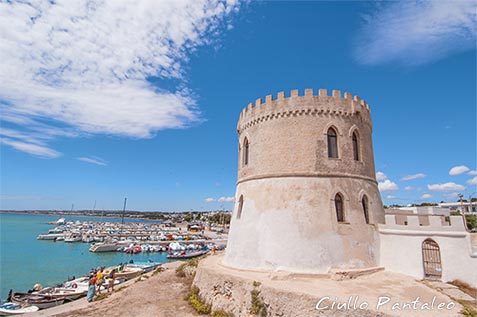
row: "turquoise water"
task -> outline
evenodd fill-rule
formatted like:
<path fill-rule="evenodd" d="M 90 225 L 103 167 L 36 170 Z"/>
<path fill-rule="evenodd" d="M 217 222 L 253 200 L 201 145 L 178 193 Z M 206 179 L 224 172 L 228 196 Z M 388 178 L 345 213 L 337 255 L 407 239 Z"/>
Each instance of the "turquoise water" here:
<path fill-rule="evenodd" d="M 78 277 L 99 266 L 110 266 L 133 259 L 139 261 L 151 260 L 161 262 L 167 262 L 166 253 L 142 253 L 131 255 L 120 252 L 92 253 L 88 251 L 90 244 L 86 243 L 69 243 L 40 240 L 36 240 L 37 234 L 46 233 L 55 226 L 47 224 L 47 222 L 59 220 L 59 216 L 49 215 L 38 215 L 22 214 L 0 213 L 0 298 L 5 300 L 10 289 L 22 292 L 32 288 L 35 283 L 41 283 L 43 287 L 63 282 L 73 275 Z M 101 221 L 99 217 L 86 217 L 77 216 L 73 217 L 65 217 L 66 221 Z M 102 221 L 121 222 L 119 218 L 103 218 Z M 152 222 L 143 220 L 129 219 L 125 218 L 125 222 Z"/>

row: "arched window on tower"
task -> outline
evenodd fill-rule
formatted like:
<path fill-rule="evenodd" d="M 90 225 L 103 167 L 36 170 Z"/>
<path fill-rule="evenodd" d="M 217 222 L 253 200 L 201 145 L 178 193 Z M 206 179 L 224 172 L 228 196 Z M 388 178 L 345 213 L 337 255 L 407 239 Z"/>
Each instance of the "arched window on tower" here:
<path fill-rule="evenodd" d="M 338 222 L 343 222 L 345 221 L 344 212 L 344 207 L 343 198 L 341 194 L 339 193 L 335 195 L 335 208 Z"/>
<path fill-rule="evenodd" d="M 364 195 L 362 199 L 362 206 L 365 219 L 367 225 L 368 223 L 369 225 L 369 214 L 368 203 L 368 199 L 366 195 Z"/>
<path fill-rule="evenodd" d="M 337 136 L 335 129 L 331 128 L 329 128 L 327 133 L 328 153 L 328 157 L 331 158 L 338 158 Z"/>
<path fill-rule="evenodd" d="M 360 160 L 359 145 L 359 137 L 356 131 L 354 131 L 352 136 L 353 152 L 354 160 L 358 161 Z"/>
<path fill-rule="evenodd" d="M 249 142 L 247 138 L 244 139 L 243 152 L 243 165 L 248 165 L 249 159 Z"/>
<path fill-rule="evenodd" d="M 238 202 L 237 215 L 237 219 L 240 219 L 241 217 L 241 215 L 243 207 L 243 195 L 241 195 Z"/>

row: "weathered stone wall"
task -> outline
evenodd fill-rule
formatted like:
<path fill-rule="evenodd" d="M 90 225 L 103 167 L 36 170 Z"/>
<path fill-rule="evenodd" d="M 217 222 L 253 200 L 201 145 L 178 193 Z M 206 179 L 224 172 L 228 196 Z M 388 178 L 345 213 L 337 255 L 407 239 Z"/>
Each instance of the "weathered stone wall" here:
<path fill-rule="evenodd" d="M 314 97 L 312 90 L 307 89 L 304 96 L 299 96 L 297 91 L 292 91 L 289 98 L 285 98 L 283 93 L 279 93 L 276 101 L 268 95 L 264 103 L 259 99 L 254 106 L 250 105 L 242 111 L 237 129 L 240 141 L 238 179 L 236 197 L 236 203 L 243 197 L 243 206 L 239 216 L 239 203 L 235 206 L 229 237 L 225 263 L 230 266 L 245 269 L 282 270 L 301 272 L 327 273 L 331 267 L 350 268 L 376 266 L 379 261 L 379 246 L 375 225 L 384 222 L 384 213 L 375 175 L 372 141 L 372 128 L 369 107 L 363 100 L 348 93 L 342 98 L 340 91 L 333 91 L 332 96 L 327 96 L 326 90 L 320 90 L 319 95 Z M 338 158 L 328 158 L 327 133 L 329 127 L 333 127 L 338 132 Z M 344 199 L 345 222 L 337 222 L 334 197 L 340 192 Z M 354 131 L 359 135 L 359 160 L 354 159 L 352 137 Z M 370 224 L 365 223 L 362 199 L 365 194 L 368 198 Z M 244 164 L 244 139 L 249 141 L 248 164 Z"/>

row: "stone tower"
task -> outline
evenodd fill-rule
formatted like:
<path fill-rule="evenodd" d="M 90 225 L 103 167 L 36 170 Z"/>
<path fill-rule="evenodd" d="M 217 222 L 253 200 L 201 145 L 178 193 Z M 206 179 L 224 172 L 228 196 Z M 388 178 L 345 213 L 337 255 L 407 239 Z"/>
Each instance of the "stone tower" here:
<path fill-rule="evenodd" d="M 306 89 L 302 97 L 297 90 L 292 90 L 289 98 L 281 91 L 275 99 L 270 95 L 249 105 L 241 113 L 237 128 L 239 140 L 238 177 L 233 215 L 224 264 L 238 269 L 271 270 L 281 270 L 297 272 L 326 273 L 332 268 L 361 268 L 379 265 L 379 241 L 376 225 L 384 222 L 384 212 L 376 180 L 372 142 L 372 126 L 369 106 L 357 96 L 333 90 L 329 97 L 325 88 L 315 96 L 312 89 Z"/>

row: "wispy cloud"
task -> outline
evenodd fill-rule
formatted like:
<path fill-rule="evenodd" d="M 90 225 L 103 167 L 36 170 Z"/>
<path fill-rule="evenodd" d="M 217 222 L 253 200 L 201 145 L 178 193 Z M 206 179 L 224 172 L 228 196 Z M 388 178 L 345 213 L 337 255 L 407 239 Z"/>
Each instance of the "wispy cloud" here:
<path fill-rule="evenodd" d="M 452 54 L 475 48 L 477 29 L 477 5 L 475 1 L 436 1 L 410 0 L 408 1 L 377 1 L 373 13 L 363 16 L 365 23 L 357 37 L 354 49 L 356 59 L 360 62 L 366 64 L 377 64 L 397 61 L 406 64 L 420 64 L 440 59 Z"/>
<path fill-rule="evenodd" d="M 88 157 L 82 157 L 76 158 L 79 160 L 85 162 L 102 166 L 107 166 L 107 162 L 104 160 L 98 157 L 92 156 Z"/>
<path fill-rule="evenodd" d="M 462 174 L 469 171 L 469 168 L 467 166 L 461 165 L 460 166 L 456 166 L 451 168 L 449 172 L 449 175 L 454 176 Z"/>
<path fill-rule="evenodd" d="M 466 174 L 469 175 L 477 175 L 477 170 L 471 170 Z"/>
<path fill-rule="evenodd" d="M 465 190 L 465 187 L 463 185 L 457 184 L 453 182 L 446 182 L 448 183 L 436 184 L 430 184 L 427 186 L 430 191 L 443 192 L 457 191 L 461 191 Z"/>
<path fill-rule="evenodd" d="M 137 138 L 149 138 L 162 129 L 187 127 L 191 123 L 201 121 L 200 113 L 192 93 L 187 90 L 183 66 L 188 60 L 190 53 L 198 47 L 211 43 L 211 38 L 225 27 L 232 12 L 237 11 L 240 5 L 235 1 L 206 0 L 172 1 L 141 1 L 127 2 L 111 0 L 93 3 L 83 0 L 69 3 L 57 2 L 0 2 L 0 27 L 2 34 L 0 45 L 0 107 L 2 118 L 23 131 L 33 125 L 37 128 L 43 126 L 45 134 L 50 137 L 65 136 L 60 133 L 66 128 L 74 131 L 74 135 L 91 134 L 106 134 Z M 178 80 L 179 84 L 172 90 L 149 83 L 151 78 Z"/>
<path fill-rule="evenodd" d="M 376 174 L 376 179 L 378 182 L 383 181 L 387 179 L 387 176 L 382 172 L 378 171 Z"/>
<path fill-rule="evenodd" d="M 232 196 L 228 197 L 226 197 L 214 198 L 210 197 L 205 199 L 205 202 L 209 203 L 214 202 L 228 203 L 236 201 L 234 200 L 236 199 Z"/>
<path fill-rule="evenodd" d="M 234 202 L 235 200 L 235 198 L 233 197 L 221 197 L 216 201 L 220 202 L 224 202 L 227 203 Z"/>
<path fill-rule="evenodd" d="M 0 139 L 0 143 L 6 145 L 10 146 L 17 150 L 24 152 L 43 158 L 54 158 L 58 157 L 62 155 L 62 153 L 56 151 L 48 147 L 39 144 L 20 141 L 2 137 Z"/>
<path fill-rule="evenodd" d="M 392 181 L 388 179 L 386 180 L 378 183 L 378 187 L 380 192 L 391 192 L 395 191 L 399 189 L 398 185 Z"/>
<path fill-rule="evenodd" d="M 429 199 L 433 197 L 431 194 L 425 193 L 421 196 L 421 199 Z"/>
<path fill-rule="evenodd" d="M 467 183 L 467 184 L 472 185 L 477 185 L 477 176 L 473 177 L 473 178 L 468 180 Z"/>
<path fill-rule="evenodd" d="M 426 174 L 420 173 L 411 175 L 403 176 L 405 177 L 401 178 L 401 181 L 407 181 L 421 178 L 425 178 L 426 176 Z"/>

